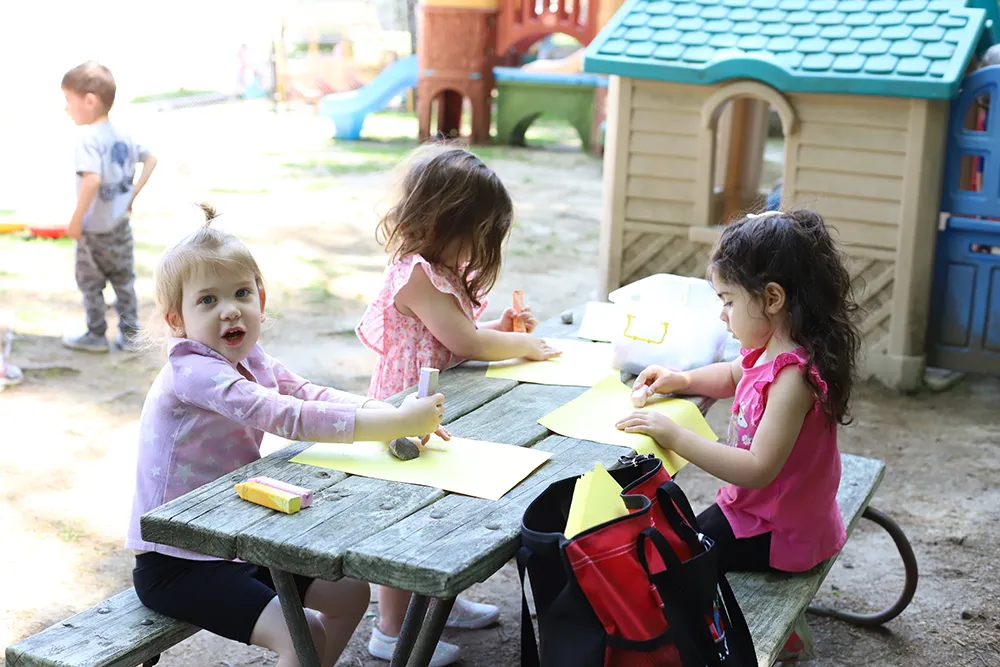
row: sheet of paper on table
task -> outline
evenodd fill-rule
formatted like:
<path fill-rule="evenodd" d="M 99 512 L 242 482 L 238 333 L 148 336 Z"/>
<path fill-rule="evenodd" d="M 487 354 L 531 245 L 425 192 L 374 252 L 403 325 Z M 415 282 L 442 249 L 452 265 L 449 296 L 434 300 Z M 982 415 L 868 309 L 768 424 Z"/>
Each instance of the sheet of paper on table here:
<path fill-rule="evenodd" d="M 493 500 L 499 499 L 551 457 L 551 453 L 529 448 L 453 437 L 447 442 L 433 435 L 427 445 L 422 447 L 419 458 L 402 462 L 389 452 L 386 444 L 381 442 L 331 443 L 317 443 L 291 459 L 292 462 L 316 466 L 362 476 L 439 488 L 452 492 Z"/>
<path fill-rule="evenodd" d="M 563 436 L 631 448 L 640 454 L 653 454 L 662 460 L 669 473 L 673 475 L 688 462 L 673 451 L 660 448 L 651 437 L 642 434 L 621 432 L 614 426 L 619 420 L 636 410 L 631 403 L 631 388 L 622 383 L 616 372 L 609 375 L 585 393 L 544 416 L 538 422 L 550 430 Z M 653 397 L 643 409 L 652 410 L 666 415 L 685 428 L 714 441 L 717 437 L 695 404 L 687 400 Z"/>
<path fill-rule="evenodd" d="M 578 338 L 611 343 L 615 336 L 623 333 L 627 324 L 627 317 L 623 309 L 618 305 L 608 302 L 588 302 L 577 334 Z"/>
<path fill-rule="evenodd" d="M 607 343 L 599 343 L 557 338 L 545 338 L 549 344 L 562 351 L 562 355 L 545 361 L 531 361 L 523 359 L 515 359 L 490 363 L 485 376 L 491 378 L 510 379 L 528 383 L 554 385 L 591 387 L 605 377 L 612 368 L 611 361 L 611 345 Z"/>

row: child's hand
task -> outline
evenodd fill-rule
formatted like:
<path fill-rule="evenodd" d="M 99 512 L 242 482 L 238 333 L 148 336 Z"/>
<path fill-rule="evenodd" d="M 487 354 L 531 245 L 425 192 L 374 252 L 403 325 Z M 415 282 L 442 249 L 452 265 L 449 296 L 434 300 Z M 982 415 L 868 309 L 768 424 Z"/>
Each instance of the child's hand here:
<path fill-rule="evenodd" d="M 451 439 L 450 433 L 445 427 L 441 426 L 433 433 L 436 435 L 442 439 L 442 440 L 447 441 Z M 421 445 L 426 445 L 430 438 L 430 434 L 421 438 Z"/>
<path fill-rule="evenodd" d="M 524 325 L 526 333 L 532 333 L 539 323 L 532 313 L 530 307 L 525 307 L 518 315 L 512 307 L 508 307 L 503 313 L 500 320 L 499 331 L 510 332 L 514 331 L 513 325 L 516 320 L 520 320 Z"/>
<path fill-rule="evenodd" d="M 635 408 L 644 406 L 649 397 L 655 393 L 666 394 L 672 393 L 686 389 L 689 384 L 686 374 L 672 372 L 660 366 L 654 365 L 648 367 L 640 373 L 633 385 L 632 401 Z"/>
<path fill-rule="evenodd" d="M 434 432 L 439 428 L 444 412 L 443 404 L 444 395 L 440 393 L 423 398 L 417 398 L 415 394 L 408 395 L 403 401 L 399 408 L 404 428 L 403 436 L 414 436 L 423 437 L 430 433 Z"/>
<path fill-rule="evenodd" d="M 628 433 L 638 433 L 647 435 L 653 438 L 660 446 L 667 447 L 676 440 L 676 435 L 681 427 L 668 417 L 660 413 L 649 411 L 637 411 L 615 423 L 617 428 Z"/>
<path fill-rule="evenodd" d="M 529 351 L 523 355 L 526 359 L 537 361 L 543 361 L 561 355 L 562 351 L 555 348 L 548 344 L 544 339 L 535 337 L 530 337 L 529 347 Z"/>
<path fill-rule="evenodd" d="M 82 222 L 80 221 L 74 220 L 69 223 L 67 230 L 67 236 L 75 240 L 79 240 L 82 236 Z"/>

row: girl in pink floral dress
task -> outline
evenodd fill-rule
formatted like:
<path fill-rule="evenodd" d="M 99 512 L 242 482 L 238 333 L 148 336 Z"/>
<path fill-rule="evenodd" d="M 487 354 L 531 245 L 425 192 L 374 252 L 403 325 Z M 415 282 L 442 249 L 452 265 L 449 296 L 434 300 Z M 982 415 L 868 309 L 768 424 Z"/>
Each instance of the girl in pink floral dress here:
<path fill-rule="evenodd" d="M 368 396 L 381 401 L 417 384 L 421 366 L 446 370 L 468 359 L 492 361 L 523 357 L 541 361 L 559 354 L 541 339 L 530 334 L 538 323 L 527 307 L 519 314 L 509 307 L 498 321 L 478 322 L 486 304 L 486 296 L 500 274 L 503 248 L 511 227 L 513 212 L 511 200 L 499 177 L 474 154 L 456 145 L 433 143 L 417 148 L 406 161 L 396 202 L 380 222 L 379 231 L 391 256 L 380 295 L 368 307 L 356 332 L 364 344 L 378 354 Z M 391 659 L 411 593 L 381 586 L 379 594 L 379 622 L 373 629 L 368 651 L 378 658 Z M 475 603 L 457 598 L 447 626 L 463 628 L 482 628 L 496 620 L 500 611 L 493 605 Z M 450 664 L 459 658 L 459 647 L 440 641 L 430 664 L 434 667 Z M 514 333 L 514 320 L 519 319 L 528 333 Z"/>

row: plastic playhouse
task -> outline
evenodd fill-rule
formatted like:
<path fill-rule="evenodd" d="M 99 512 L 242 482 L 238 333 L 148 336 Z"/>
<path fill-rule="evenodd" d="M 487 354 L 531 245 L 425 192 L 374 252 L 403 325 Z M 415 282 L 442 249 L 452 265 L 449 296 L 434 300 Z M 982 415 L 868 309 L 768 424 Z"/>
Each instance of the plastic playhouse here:
<path fill-rule="evenodd" d="M 653 273 L 704 276 L 708 251 L 726 220 L 747 207 L 762 207 L 757 188 L 768 106 L 780 117 L 785 146 L 780 205 L 815 207 L 837 231 L 849 259 L 862 313 L 866 373 L 896 387 L 911 389 L 922 383 L 943 178 L 945 211 L 998 216 L 1000 171 L 992 158 L 997 141 L 991 115 L 982 131 L 962 124 L 972 103 L 986 91 L 996 91 L 999 67 L 983 69 L 962 83 L 972 58 L 996 40 L 985 28 L 987 15 L 997 19 L 997 5 L 968 6 L 961 0 L 725 0 L 690 2 L 628 0 L 585 51 L 583 71 L 611 76 L 608 96 L 600 286 L 603 293 Z M 985 306 L 986 282 L 999 287 L 998 254 L 975 252 L 976 270 L 945 268 L 939 261 L 936 289 L 943 281 L 973 296 L 963 302 L 946 296 L 945 320 L 969 324 L 949 329 L 945 340 L 958 350 L 981 342 L 975 358 L 1000 360 L 1000 318 L 996 304 Z M 960 153 L 985 159 L 983 193 L 962 192 Z M 1000 246 L 1000 222 L 962 226 L 961 234 L 978 233 L 978 245 Z M 946 249 L 958 230 L 954 217 L 938 244 Z M 970 332 L 991 317 L 993 334 Z M 969 246 L 971 238 L 964 235 L 958 246 Z"/>

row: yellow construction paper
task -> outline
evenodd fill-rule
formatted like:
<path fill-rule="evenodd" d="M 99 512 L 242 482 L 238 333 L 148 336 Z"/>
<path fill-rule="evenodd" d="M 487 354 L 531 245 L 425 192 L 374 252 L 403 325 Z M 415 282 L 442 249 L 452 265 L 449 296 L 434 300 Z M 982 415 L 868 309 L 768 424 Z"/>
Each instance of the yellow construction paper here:
<path fill-rule="evenodd" d="M 628 515 L 628 510 L 621 496 L 622 488 L 598 462 L 593 470 L 586 473 L 576 482 L 564 534 L 567 539 L 596 526 L 620 517 Z"/>
<path fill-rule="evenodd" d="M 317 443 L 291 459 L 292 462 L 316 466 L 362 476 L 428 486 L 466 495 L 493 500 L 499 499 L 549 458 L 553 454 L 535 449 L 454 437 L 447 442 L 433 435 L 417 459 L 402 461 L 391 455 L 385 442 L 358 442 L 350 444 Z"/>
<path fill-rule="evenodd" d="M 653 454 L 660 458 L 671 475 L 675 473 L 688 462 L 673 451 L 660 448 L 651 437 L 642 434 L 621 432 L 614 425 L 619 421 L 636 410 L 631 403 L 631 388 L 620 381 L 617 372 L 607 376 L 585 393 L 541 418 L 538 422 L 550 430 L 563 436 L 631 448 L 640 454 Z M 643 409 L 656 411 L 666 415 L 683 427 L 711 440 L 718 439 L 695 404 L 687 400 L 652 397 Z"/>
<path fill-rule="evenodd" d="M 567 339 L 545 339 L 549 344 L 563 352 L 560 356 L 544 361 L 531 361 L 523 359 L 515 359 L 498 362 L 491 362 L 485 377 L 517 380 L 521 382 L 540 384 L 591 387 L 605 377 L 611 369 L 611 345 L 607 343 L 598 343 Z"/>
<path fill-rule="evenodd" d="M 623 309 L 618 305 L 607 302 L 588 302 L 577 335 L 578 337 L 595 341 L 611 342 L 615 336 L 622 334 L 627 325 L 627 318 Z"/>

